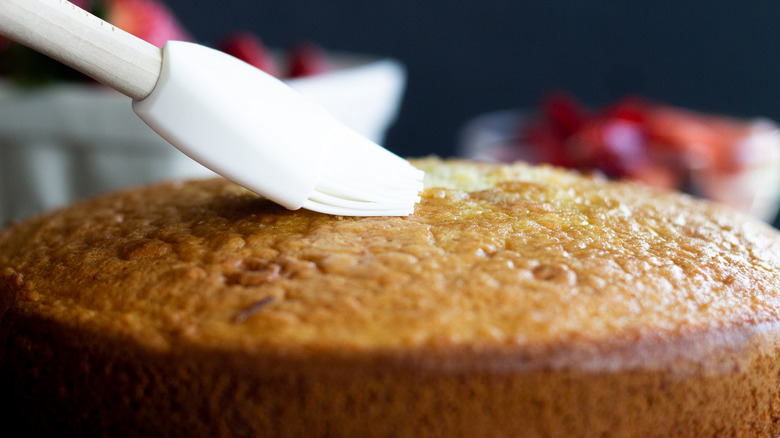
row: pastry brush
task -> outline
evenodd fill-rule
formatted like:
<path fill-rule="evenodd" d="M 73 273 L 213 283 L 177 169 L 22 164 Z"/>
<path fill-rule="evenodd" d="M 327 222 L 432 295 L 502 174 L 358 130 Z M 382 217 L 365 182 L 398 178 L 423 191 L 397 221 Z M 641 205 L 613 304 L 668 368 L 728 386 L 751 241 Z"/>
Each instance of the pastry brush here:
<path fill-rule="evenodd" d="M 0 5 L 0 34 L 74 68 L 131 98 L 134 112 L 164 139 L 187 155 L 218 174 L 289 209 L 303 208 L 329 214 L 360 216 L 402 216 L 412 213 L 422 187 L 423 173 L 405 160 L 353 131 L 280 80 L 244 62 L 217 50 L 189 42 L 169 41 L 161 49 L 117 28 L 64 0 L 1 0 Z"/>

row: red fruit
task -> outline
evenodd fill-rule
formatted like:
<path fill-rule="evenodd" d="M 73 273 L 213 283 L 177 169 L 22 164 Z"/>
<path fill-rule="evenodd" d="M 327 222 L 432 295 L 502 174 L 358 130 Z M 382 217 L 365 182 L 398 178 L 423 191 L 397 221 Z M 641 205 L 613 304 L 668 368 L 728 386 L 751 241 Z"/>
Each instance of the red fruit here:
<path fill-rule="evenodd" d="M 193 41 L 190 36 L 179 23 L 170 9 L 163 4 L 155 0 L 107 0 L 105 4 L 105 20 L 121 29 L 138 37 L 158 47 L 162 47 L 167 40 Z"/>
<path fill-rule="evenodd" d="M 582 106 L 573 96 L 563 92 L 555 92 L 547 95 L 542 102 L 542 114 L 551 126 L 550 127 L 559 131 L 561 135 L 568 136 L 574 133 L 584 124 L 588 117 L 587 111 Z"/>
<path fill-rule="evenodd" d="M 527 127 L 521 135 L 524 140 L 533 150 L 532 154 L 535 158 L 534 162 L 541 163 L 548 163 L 555 166 L 568 167 L 574 167 L 574 163 L 571 160 L 565 148 L 566 137 L 560 135 L 557 129 L 552 128 L 546 124 L 537 124 Z"/>
<path fill-rule="evenodd" d="M 279 76 L 279 71 L 275 61 L 267 49 L 263 44 L 259 37 L 250 32 L 240 32 L 232 35 L 223 40 L 217 47 L 220 50 L 246 62 L 274 76 Z"/>
<path fill-rule="evenodd" d="M 308 76 L 324 73 L 333 70 L 333 66 L 326 51 L 319 46 L 313 43 L 304 43 L 292 49 L 289 55 L 289 63 L 288 76 L 292 78 Z"/>
<path fill-rule="evenodd" d="M 649 108 L 649 104 L 637 97 L 627 97 L 618 101 L 614 104 L 608 107 L 603 113 L 604 117 L 615 118 L 641 124 L 645 122 Z"/>
<path fill-rule="evenodd" d="M 739 170 L 743 160 L 740 156 L 744 151 L 745 139 L 752 135 L 753 123 L 723 116 L 707 115 L 684 110 L 668 106 L 657 106 L 648 119 L 648 130 L 655 142 L 677 152 L 681 162 L 690 167 L 700 168 L 709 166 L 722 171 L 732 171 Z"/>
<path fill-rule="evenodd" d="M 569 94 L 564 92 L 554 92 L 546 95 L 542 100 L 539 118 L 529 125 L 524 126 L 520 136 L 533 150 L 533 154 L 539 162 L 549 163 L 553 165 L 565 167 L 576 167 L 574 163 L 566 150 L 566 141 L 573 134 L 585 123 L 588 117 L 587 112 L 577 100 Z"/>
<path fill-rule="evenodd" d="M 668 154 L 675 154 L 679 163 L 686 167 L 699 167 L 712 165 L 716 160 L 718 146 L 724 141 L 730 142 L 735 139 L 731 136 L 714 130 L 706 117 L 692 112 L 676 108 L 664 106 L 656 106 L 647 113 L 646 126 L 649 139 L 655 148 Z"/>
<path fill-rule="evenodd" d="M 647 143 L 642 127 L 638 124 L 630 121 L 611 118 L 591 120 L 567 140 L 567 152 L 577 167 L 591 169 L 598 169 L 604 172 L 608 177 L 619 178 L 629 176 L 643 167 L 648 163 Z"/>
<path fill-rule="evenodd" d="M 657 164 L 649 164 L 636 170 L 628 177 L 632 180 L 652 186 L 669 190 L 673 190 L 679 188 L 684 182 L 685 174 L 679 169 L 674 167 Z"/>
<path fill-rule="evenodd" d="M 739 172 L 756 160 L 757 152 L 746 139 L 755 133 L 756 124 L 744 120 L 695 112 L 634 97 L 624 98 L 607 107 L 594 116 L 586 114 L 575 100 L 564 94 L 550 95 L 542 104 L 540 120 L 523 130 L 524 137 L 534 148 L 541 160 L 584 170 L 596 169 L 613 178 L 627 178 L 657 187 L 683 189 L 693 173 L 718 174 Z M 772 126 L 765 129 L 776 129 Z"/>

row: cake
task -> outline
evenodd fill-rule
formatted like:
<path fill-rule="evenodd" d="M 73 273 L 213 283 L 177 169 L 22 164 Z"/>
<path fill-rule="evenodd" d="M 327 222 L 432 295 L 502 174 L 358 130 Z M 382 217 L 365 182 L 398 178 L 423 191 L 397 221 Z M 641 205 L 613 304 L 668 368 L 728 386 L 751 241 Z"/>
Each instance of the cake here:
<path fill-rule="evenodd" d="M 0 393 L 4 425 L 57 434 L 97 436 L 383 436 L 747 437 L 780 435 L 780 234 L 768 225 L 730 209 L 684 195 L 629 183 L 614 182 L 547 166 L 495 165 L 430 158 L 413 162 L 426 172 L 426 188 L 414 214 L 407 217 L 355 218 L 286 210 L 222 179 L 159 183 L 110 194 L 8 226 L 0 234 Z"/>

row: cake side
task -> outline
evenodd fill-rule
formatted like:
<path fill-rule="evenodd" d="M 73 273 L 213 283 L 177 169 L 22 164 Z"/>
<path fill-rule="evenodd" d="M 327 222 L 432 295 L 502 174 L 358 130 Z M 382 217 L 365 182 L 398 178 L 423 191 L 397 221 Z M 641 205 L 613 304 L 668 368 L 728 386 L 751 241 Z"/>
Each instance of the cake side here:
<path fill-rule="evenodd" d="M 96 331 L 63 330 L 57 323 L 13 317 L 8 322 L 14 333 L 1 344 L 10 355 L 0 368 L 0 401 L 10 394 L 14 398 L 0 414 L 5 424 L 20 424 L 27 430 L 58 434 L 64 431 L 83 436 L 358 436 L 368 434 L 378 437 L 488 436 L 653 437 L 741 437 L 770 436 L 779 433 L 780 365 L 776 347 L 755 339 L 745 345 L 740 366 L 683 376 L 664 369 L 542 369 L 519 371 L 510 368 L 500 371 L 460 366 L 453 368 L 419 365 L 430 357 L 420 351 L 384 356 L 357 353 L 334 356 L 282 354 L 246 356 L 244 352 L 195 349 L 160 352 L 134 342 L 119 342 L 115 348 L 106 348 L 105 339 Z M 480 355 L 468 357 L 468 364 L 491 359 Z"/>

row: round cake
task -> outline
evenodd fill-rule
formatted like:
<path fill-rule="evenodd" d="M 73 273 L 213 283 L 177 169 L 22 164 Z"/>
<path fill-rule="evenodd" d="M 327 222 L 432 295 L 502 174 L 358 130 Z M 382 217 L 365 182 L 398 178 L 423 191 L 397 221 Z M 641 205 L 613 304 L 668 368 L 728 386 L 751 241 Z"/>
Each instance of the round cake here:
<path fill-rule="evenodd" d="M 4 426 L 73 436 L 193 436 L 608 437 L 748 437 L 780 435 L 780 234 L 768 225 L 726 208 L 677 194 L 546 167 L 486 164 L 432 158 L 413 161 L 426 172 L 426 187 L 413 215 L 406 217 L 342 217 L 286 210 L 222 179 L 164 183 L 111 194 L 6 227 L 0 234 L 0 393 Z"/>

